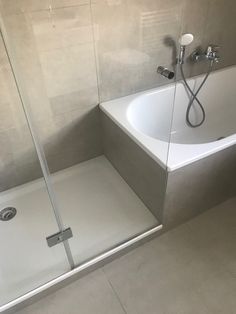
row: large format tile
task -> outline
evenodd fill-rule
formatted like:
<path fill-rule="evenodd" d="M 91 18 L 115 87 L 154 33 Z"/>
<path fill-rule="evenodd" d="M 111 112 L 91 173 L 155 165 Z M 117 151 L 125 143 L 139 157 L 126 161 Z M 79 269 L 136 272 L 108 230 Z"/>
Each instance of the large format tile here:
<path fill-rule="evenodd" d="M 83 5 L 85 4 L 89 4 L 89 0 L 36 0 L 1 0 L 2 9 L 4 13 L 5 14 L 9 14 L 22 13 L 22 12 L 26 13 L 45 10 L 52 10 L 58 8 Z"/>
<path fill-rule="evenodd" d="M 98 58 L 100 79 L 101 99 L 102 101 L 118 97 L 156 86 L 165 83 L 164 79 L 156 74 L 156 69 L 158 65 L 172 66 L 173 60 L 173 52 L 176 52 L 173 43 L 180 33 L 180 24 L 182 0 L 168 1 L 136 1 L 132 0 L 127 2 L 123 1 L 95 1 L 92 6 L 95 28 L 96 45 Z M 115 24 L 114 21 L 120 21 Z"/>
<path fill-rule="evenodd" d="M 85 6 L 60 8 L 49 12 L 44 10 L 42 11 L 35 11 L 30 14 L 30 22 L 32 23 L 32 27 L 37 47 L 40 52 L 49 50 L 58 49 L 69 46 L 74 46 L 80 44 L 86 43 L 92 41 L 92 28 L 90 14 L 90 9 L 88 5 L 83 5 Z"/>
<path fill-rule="evenodd" d="M 186 0 L 182 23 L 182 29 L 183 33 L 192 33 L 194 36 L 194 41 L 187 49 L 187 56 L 191 54 L 195 48 L 201 48 L 204 52 L 209 44 L 213 44 L 219 46 L 220 63 L 214 65 L 214 69 L 218 69 L 230 65 L 235 64 L 235 55 L 234 53 L 236 45 L 236 41 L 235 36 L 233 36 L 235 29 L 235 24 L 236 4 L 234 0 L 202 0 L 196 1 Z M 192 76 L 207 72 L 207 62 L 194 63 L 189 60 L 185 66 L 185 71 L 187 76 Z"/>
<path fill-rule="evenodd" d="M 158 164 L 118 126 L 103 112 L 101 112 L 102 135 L 103 147 L 105 155 L 124 179 L 159 221 L 163 221 L 163 210 L 165 199 L 167 175 L 166 171 Z"/>
<path fill-rule="evenodd" d="M 51 0 L 52 6 L 52 8 L 68 7 L 73 6 L 77 6 L 87 4 L 91 3 L 90 2 L 90 0 Z"/>
<path fill-rule="evenodd" d="M 5 49 L 2 39 L 0 39 L 0 98 L 0 114 L 1 118 L 0 131 L 6 131 L 12 128 L 23 126 L 26 124 L 26 120 L 24 116 L 19 96 L 16 87 L 11 69 Z"/>
<path fill-rule="evenodd" d="M 235 220 L 235 199 L 229 204 L 225 203 L 217 209 L 213 209 L 198 218 L 167 233 L 138 249 L 104 267 L 105 273 L 111 282 L 128 314 L 147 313 L 173 314 L 180 313 L 204 313 L 208 314 L 219 313 L 234 313 L 235 305 L 234 293 L 236 284 L 236 279 L 234 271 L 229 265 L 236 258 L 233 249 L 235 238 Z M 211 248 L 212 245 L 224 255 L 222 248 L 223 238 L 225 243 L 230 242 L 232 247 L 224 257 L 217 256 Z M 227 235 L 222 237 L 223 232 L 218 232 L 219 223 L 211 223 L 221 219 L 223 215 L 232 218 L 222 219 L 222 227 Z M 205 250 L 200 246 L 205 246 Z"/>
<path fill-rule="evenodd" d="M 48 98 L 66 95 L 70 95 L 78 91 L 77 101 L 79 106 L 80 100 L 78 97 L 80 94 L 83 101 L 87 100 L 87 105 L 98 104 L 96 68 L 93 43 L 92 28 L 90 12 L 90 7 L 87 5 L 70 8 L 63 8 L 55 10 L 50 13 L 46 11 L 40 11 L 31 13 L 31 19 L 33 34 L 35 40 L 41 66 Z M 91 104 L 91 95 L 93 95 L 93 101 Z M 65 108 L 71 109 L 65 104 Z"/>
<path fill-rule="evenodd" d="M 12 49 L 9 54 L 14 57 L 14 68 L 26 107 L 31 109 L 31 116 L 36 127 L 40 140 L 46 151 L 46 156 L 51 170 L 56 171 L 94 157 L 100 155 L 102 151 L 100 135 L 99 113 L 96 107 L 98 103 L 98 96 L 97 81 L 94 51 L 92 40 L 92 27 L 89 5 L 73 6 L 73 8 L 59 8 L 51 11 L 45 10 L 33 10 L 28 14 L 21 14 L 4 15 L 4 21 L 7 31 L 7 41 Z M 7 79 L 2 84 L 0 112 L 5 119 L 0 128 L 5 137 L 5 143 L 9 134 L 8 129 L 17 129 L 20 138 L 24 136 L 23 128 L 21 124 L 26 122 L 24 115 L 18 108 L 22 109 L 10 68 L 3 45 L 1 51 L 3 57 L 4 67 L 2 73 Z M 33 152 L 29 152 L 28 156 L 21 153 L 21 146 L 16 144 L 15 148 L 11 143 L 4 148 L 10 152 L 14 151 L 14 163 L 3 161 L 5 166 L 10 164 L 14 168 L 12 172 L 3 172 L 11 176 L 3 181 L 9 186 L 9 181 L 14 185 L 21 183 L 13 175 L 21 165 L 22 156 L 29 158 Z M 30 161 L 30 168 L 32 172 L 32 177 L 26 171 L 25 162 L 18 174 L 22 173 L 22 184 L 27 179 L 36 179 L 34 174 L 38 172 L 38 168 L 33 169 L 33 162 Z"/>
<path fill-rule="evenodd" d="M 77 314 L 96 314 L 123 314 L 125 313 L 120 304 L 113 291 L 102 272 L 98 270 L 77 281 L 32 305 L 23 309 L 23 310 L 16 312 L 16 314 Z"/>
<path fill-rule="evenodd" d="M 106 274 L 117 292 L 128 314 L 139 313 L 156 313 L 157 309 L 159 313 L 174 313 L 207 313 L 207 308 L 201 301 L 196 292 L 196 288 L 198 284 L 212 273 L 216 273 L 216 269 L 205 265 L 206 258 L 198 255 L 191 246 L 186 228 L 182 228 L 178 232 L 173 231 L 155 240 L 132 253 L 112 263 L 104 268 Z M 200 272 L 201 276 L 197 276 Z"/>
<path fill-rule="evenodd" d="M 66 94 L 83 91 L 89 91 L 95 93 L 95 98 L 97 95 L 97 85 L 96 73 L 93 55 L 93 47 L 91 43 L 86 45 L 72 46 L 62 49 L 55 50 L 41 53 L 40 58 L 41 65 L 48 97 L 50 98 Z M 87 98 L 91 97 L 89 93 L 87 93 Z"/>
<path fill-rule="evenodd" d="M 208 312 L 206 313 L 213 314 L 225 314 L 223 313 L 231 314 L 235 314 L 236 302 L 235 294 L 236 288 L 236 275 L 232 276 L 233 275 L 225 271 L 217 273 L 217 275 L 199 285 L 198 292 L 199 297 L 200 295 L 201 302 L 206 304 L 208 308 Z"/>
<path fill-rule="evenodd" d="M 42 176 L 42 172 L 39 163 L 35 148 L 33 144 L 29 130 L 26 126 L 19 128 L 12 128 L 3 132 L 0 132 L 0 145 L 1 149 L 0 160 L 0 191 L 3 191 L 13 187 L 27 182 Z"/>
<path fill-rule="evenodd" d="M 79 110 L 75 110 L 62 114 L 56 116 L 54 122 L 55 131 L 51 133 L 49 124 L 49 131 L 45 130 L 43 138 L 44 147 L 50 171 L 54 172 L 60 170 L 91 158 L 93 158 L 102 154 L 102 149 L 100 129 L 99 108 L 94 106 L 83 108 Z"/>
<path fill-rule="evenodd" d="M 234 64 L 235 64 L 235 55 L 236 43 L 235 28 L 236 2 L 233 0 L 209 0 L 210 3 L 208 15 L 208 19 L 205 28 L 205 35 L 203 38 L 205 44 L 215 44 L 220 46 L 219 51 L 221 58 L 219 63 L 216 67 L 220 68 Z"/>
<path fill-rule="evenodd" d="M 7 14 L 13 14 L 17 13 L 28 12 L 36 10 L 44 10 L 49 8 L 51 1 L 52 0 L 39 0 L 41 1 L 35 0 L 1 0 L 1 5 L 2 13 Z"/>
<path fill-rule="evenodd" d="M 169 173 L 168 180 L 165 203 L 164 216 L 164 224 L 170 227 L 176 226 L 196 216 L 204 211 L 213 207 L 223 202 L 232 196 L 232 188 L 235 180 L 236 172 L 236 165 L 235 161 L 236 157 L 236 146 L 232 146 L 205 158 L 203 158 L 193 163 Z"/>
<path fill-rule="evenodd" d="M 191 230 L 191 237 L 194 245 L 197 249 L 205 254 L 206 251 L 211 254 L 217 262 L 223 266 L 223 268 L 232 274 L 236 280 L 236 248 L 235 244 L 236 234 L 236 204 L 235 197 L 229 200 L 208 211 L 202 215 L 191 221 L 188 224 Z"/>
<path fill-rule="evenodd" d="M 194 76 L 206 71 L 206 66 L 205 62 L 195 63 L 191 62 L 190 58 L 189 58 L 193 51 L 201 46 L 204 50 L 205 49 L 203 40 L 205 35 L 206 30 L 206 26 L 208 22 L 208 16 L 209 0 L 200 0 L 196 1 L 186 0 L 183 12 L 182 25 L 182 33 L 190 33 L 194 35 L 194 40 L 192 44 L 186 48 L 186 53 L 187 61 L 184 66 L 184 71 L 186 76 Z M 178 74 L 178 79 L 182 79 L 179 72 Z"/>

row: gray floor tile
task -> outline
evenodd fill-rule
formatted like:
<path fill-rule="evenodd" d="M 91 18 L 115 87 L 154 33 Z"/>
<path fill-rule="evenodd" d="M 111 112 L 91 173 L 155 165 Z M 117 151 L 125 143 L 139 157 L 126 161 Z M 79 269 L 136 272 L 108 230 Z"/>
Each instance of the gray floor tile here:
<path fill-rule="evenodd" d="M 208 211 L 202 215 L 191 221 L 187 224 L 191 231 L 189 234 L 192 240 L 195 247 L 204 254 L 211 254 L 212 258 L 213 258 L 223 265 L 224 269 L 230 272 L 236 277 L 236 199 L 234 198 L 218 206 L 213 209 Z"/>
<path fill-rule="evenodd" d="M 204 281 L 198 288 L 198 294 L 203 302 L 207 305 L 209 314 L 236 314 L 236 276 L 226 271 L 220 272 L 209 280 Z"/>
<path fill-rule="evenodd" d="M 169 232 L 123 257 L 104 267 L 104 271 L 116 291 L 128 314 L 156 313 L 161 314 L 230 313 L 236 308 L 233 293 L 235 291 L 236 279 L 232 270 L 235 262 L 233 246 L 235 242 L 235 225 L 233 221 L 236 217 L 235 206 L 236 200 L 228 202 Z M 220 295 L 225 296 L 227 303 L 222 302 Z M 220 303 L 218 312 L 216 312 L 218 302 Z M 221 253 L 217 254 L 217 247 Z"/>
<path fill-rule="evenodd" d="M 77 281 L 37 302 L 32 305 L 27 307 L 22 310 L 17 312 L 16 314 L 87 314 L 123 314 L 125 313 L 122 308 L 112 289 L 101 270 L 98 270 Z"/>

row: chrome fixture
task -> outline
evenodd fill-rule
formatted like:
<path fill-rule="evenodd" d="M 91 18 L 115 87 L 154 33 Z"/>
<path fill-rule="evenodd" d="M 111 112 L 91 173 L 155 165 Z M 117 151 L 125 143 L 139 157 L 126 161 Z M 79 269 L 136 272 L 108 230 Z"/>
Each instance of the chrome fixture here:
<path fill-rule="evenodd" d="M 166 68 L 162 66 L 158 66 L 157 70 L 157 74 L 158 73 L 163 76 L 169 79 L 170 80 L 174 78 L 175 74 L 175 73 L 167 68 Z"/>
<path fill-rule="evenodd" d="M 47 241 L 48 246 L 51 247 L 56 245 L 73 237 L 72 231 L 71 228 L 68 228 L 64 230 L 47 237 L 46 239 Z"/>
<path fill-rule="evenodd" d="M 194 40 L 194 36 L 191 34 L 183 34 L 179 40 L 180 46 L 180 50 L 179 54 L 178 61 L 179 64 L 183 64 L 184 62 L 186 46 L 190 45 L 193 41 Z"/>
<path fill-rule="evenodd" d="M 195 51 L 191 56 L 193 61 L 208 60 L 210 63 L 206 74 L 202 82 L 196 91 L 194 92 L 188 83 L 185 76 L 184 72 L 183 67 L 185 56 L 185 49 L 187 45 L 191 44 L 194 38 L 193 34 L 183 34 L 179 40 L 180 45 L 180 49 L 179 56 L 177 62 L 180 67 L 180 72 L 185 86 L 190 94 L 191 98 L 187 107 L 186 114 L 186 122 L 189 127 L 194 128 L 200 127 L 204 123 L 206 116 L 205 110 L 202 104 L 198 98 L 198 95 L 209 76 L 213 68 L 213 64 L 219 61 L 219 57 L 217 53 L 219 48 L 218 46 L 214 45 L 209 45 L 206 52 L 202 53 L 199 49 Z M 202 118 L 199 123 L 194 123 L 190 121 L 190 112 L 193 107 L 195 101 L 197 105 L 198 105 L 202 113 Z"/>
<path fill-rule="evenodd" d="M 220 47 L 216 45 L 209 45 L 207 49 L 206 56 L 207 59 L 214 62 L 218 63 L 220 58 L 218 54 L 218 51 Z"/>
<path fill-rule="evenodd" d="M 193 52 L 192 57 L 191 55 L 192 60 L 197 62 L 207 60 L 215 62 L 213 63 L 217 63 L 220 61 L 219 52 L 219 48 L 221 48 L 217 45 L 212 45 L 212 44 L 208 46 L 206 52 L 201 52 L 199 49 Z"/>
<path fill-rule="evenodd" d="M 17 210 L 13 207 L 7 207 L 1 210 L 0 211 L 0 220 L 3 221 L 8 221 L 15 217 L 15 216 L 17 212 Z"/>

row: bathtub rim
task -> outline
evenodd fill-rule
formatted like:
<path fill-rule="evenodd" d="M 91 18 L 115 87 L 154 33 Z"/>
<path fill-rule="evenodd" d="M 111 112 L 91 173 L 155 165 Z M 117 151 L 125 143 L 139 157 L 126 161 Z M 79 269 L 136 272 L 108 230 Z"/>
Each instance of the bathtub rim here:
<path fill-rule="evenodd" d="M 136 129 L 129 121 L 127 115 L 130 104 L 138 98 L 147 95 L 161 91 L 173 90 L 175 94 L 176 85 L 183 84 L 181 80 L 176 82 L 150 89 L 126 96 L 108 101 L 100 103 L 99 108 L 117 125 L 152 158 L 163 168 L 170 172 L 176 170 L 213 154 L 236 144 L 236 133 L 220 140 L 198 144 L 185 144 L 166 142 L 157 139 L 147 135 Z M 213 71 L 213 75 L 227 70 L 236 68 L 236 64 L 225 68 Z M 204 76 L 204 74 L 189 78 L 190 81 L 193 81 Z M 173 112 L 174 110 L 174 97 L 173 99 Z M 171 138 L 171 129 L 170 131 L 170 140 Z"/>

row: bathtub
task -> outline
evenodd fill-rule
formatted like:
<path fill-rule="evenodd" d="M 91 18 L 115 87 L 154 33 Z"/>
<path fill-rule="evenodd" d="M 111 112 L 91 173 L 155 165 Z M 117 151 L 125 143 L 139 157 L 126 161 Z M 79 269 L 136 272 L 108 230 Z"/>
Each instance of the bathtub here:
<path fill-rule="evenodd" d="M 192 163 L 222 150 L 236 143 L 236 66 L 232 66 L 218 71 L 212 72 L 206 83 L 198 96 L 204 107 L 206 112 L 206 119 L 203 125 L 197 128 L 190 128 L 186 123 L 185 118 L 186 110 L 190 97 L 185 87 L 181 81 L 177 83 L 120 98 L 100 104 L 101 110 L 117 125 L 152 158 L 163 168 L 170 172 Z M 190 86 L 196 90 L 203 78 L 201 75 L 188 80 Z M 199 121 L 201 113 L 196 105 L 191 112 L 191 121 Z"/>

